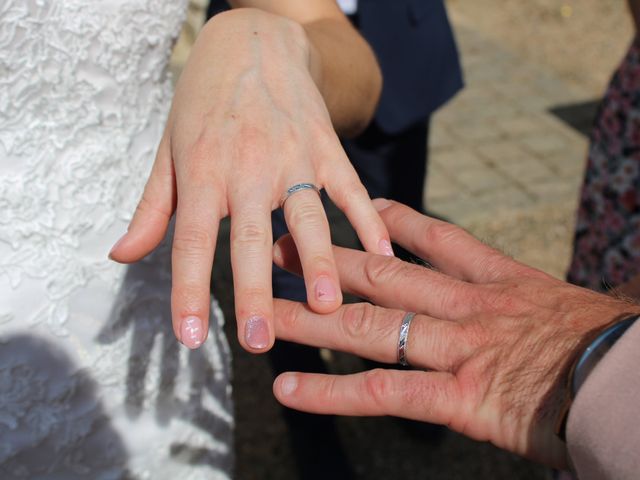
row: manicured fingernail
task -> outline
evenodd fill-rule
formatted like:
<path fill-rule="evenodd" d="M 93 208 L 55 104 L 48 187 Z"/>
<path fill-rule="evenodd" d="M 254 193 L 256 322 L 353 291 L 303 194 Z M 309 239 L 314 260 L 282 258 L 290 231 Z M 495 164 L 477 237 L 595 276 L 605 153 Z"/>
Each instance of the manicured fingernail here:
<path fill-rule="evenodd" d="M 372 203 L 374 207 L 379 212 L 391 206 L 392 202 L 384 198 L 377 198 L 372 200 Z"/>
<path fill-rule="evenodd" d="M 245 341 L 252 349 L 263 349 L 267 347 L 270 341 L 268 323 L 261 317 L 256 316 L 250 318 L 247 322 L 245 328 Z"/>
<path fill-rule="evenodd" d="M 394 257 L 394 253 L 391 245 L 389 241 L 384 239 L 379 242 L 379 245 L 382 256 L 383 255 Z"/>
<path fill-rule="evenodd" d="M 181 342 L 190 349 L 198 348 L 202 343 L 204 339 L 204 332 L 201 319 L 191 315 L 183 320 L 181 326 Z"/>
<path fill-rule="evenodd" d="M 125 234 L 120 237 L 112 247 L 108 255 L 108 259 L 112 259 L 112 254 L 120 245 L 123 241 L 127 234 L 126 232 Z"/>
<path fill-rule="evenodd" d="M 315 286 L 315 291 L 316 299 L 323 302 L 334 302 L 337 298 L 337 290 L 335 286 L 333 281 L 328 277 L 321 277 L 317 279 Z"/>
<path fill-rule="evenodd" d="M 288 396 L 292 394 L 297 388 L 298 384 L 298 379 L 296 374 L 291 373 L 281 375 L 280 384 L 280 390 L 283 395 Z"/>

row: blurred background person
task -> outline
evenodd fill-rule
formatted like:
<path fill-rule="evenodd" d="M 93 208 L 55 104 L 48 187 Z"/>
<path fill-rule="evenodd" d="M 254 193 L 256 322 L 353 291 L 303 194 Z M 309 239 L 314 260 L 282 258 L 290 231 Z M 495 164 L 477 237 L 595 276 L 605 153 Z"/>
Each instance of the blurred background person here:
<path fill-rule="evenodd" d="M 573 254 L 567 277 L 569 282 L 600 291 L 614 289 L 640 299 L 640 55 L 640 37 L 638 33 L 640 22 L 640 0 L 629 0 L 628 4 L 636 29 L 636 33 L 626 54 L 613 76 L 599 107 L 591 134 L 587 163 L 578 211 Z"/>

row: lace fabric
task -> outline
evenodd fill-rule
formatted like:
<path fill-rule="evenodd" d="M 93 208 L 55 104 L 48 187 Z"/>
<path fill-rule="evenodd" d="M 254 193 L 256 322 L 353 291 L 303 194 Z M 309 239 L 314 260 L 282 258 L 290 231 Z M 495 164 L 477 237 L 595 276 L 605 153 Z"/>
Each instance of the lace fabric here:
<path fill-rule="evenodd" d="M 0 478 L 228 478 L 232 463 L 232 416 L 229 349 L 223 334 L 221 313 L 214 301 L 209 340 L 194 353 L 175 343 L 170 320 L 170 245 L 169 241 L 143 261 L 126 269 L 107 260 L 108 249 L 123 232 L 139 198 L 153 160 L 170 103 L 172 88 L 166 65 L 186 12 L 187 0 L 5 0 L 0 3 Z"/>

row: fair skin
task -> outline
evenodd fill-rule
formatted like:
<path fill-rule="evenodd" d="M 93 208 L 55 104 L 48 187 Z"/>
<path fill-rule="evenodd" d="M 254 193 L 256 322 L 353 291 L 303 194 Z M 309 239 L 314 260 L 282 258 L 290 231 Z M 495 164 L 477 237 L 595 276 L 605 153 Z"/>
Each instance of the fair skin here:
<path fill-rule="evenodd" d="M 562 410 L 568 366 L 588 337 L 619 316 L 640 313 L 640 306 L 571 285 L 518 262 L 485 245 L 460 228 L 419 214 L 400 204 L 379 199 L 374 201 L 394 241 L 433 265 L 434 270 L 392 258 L 335 247 L 343 289 L 374 302 L 346 305 L 328 315 L 317 315 L 305 305 L 276 299 L 276 335 L 282 339 L 349 352 L 381 362 L 396 363 L 398 335 L 406 311 L 418 312 L 411 325 L 407 350 L 408 360 L 415 371 L 377 370 L 342 376 L 298 373 L 286 373 L 275 379 L 274 392 L 279 401 L 289 407 L 315 413 L 349 415 L 391 415 L 445 425 L 476 440 L 487 441 L 512 452 L 554 467 L 565 468 L 568 462 L 566 446 L 554 433 L 554 426 Z M 297 273 L 300 269 L 297 252 L 289 236 L 281 238 L 274 247 L 275 262 Z"/>
<path fill-rule="evenodd" d="M 153 250 L 165 236 L 171 219 L 175 215 L 172 257 L 172 317 L 175 336 L 190 348 L 197 348 L 207 336 L 210 296 L 209 286 L 219 220 L 231 215 L 231 251 L 239 341 L 245 349 L 257 353 L 270 349 L 274 340 L 271 280 L 272 254 L 271 211 L 279 207 L 284 192 L 295 183 L 310 182 L 325 189 L 336 205 L 344 211 L 368 251 L 392 255 L 388 233 L 340 145 L 336 131 L 353 134 L 364 127 L 374 111 L 381 86 L 381 77 L 372 52 L 332 0 L 306 0 L 302 9 L 298 0 L 234 1 L 234 7 L 246 7 L 218 15 L 202 29 L 178 83 L 166 128 L 144 193 L 126 234 L 114 247 L 109 256 L 122 264 L 138 261 Z M 309 189 L 292 195 L 285 204 L 285 218 L 301 255 L 309 305 L 317 312 L 331 312 L 340 306 L 342 300 L 339 278 L 331 247 L 328 222 L 318 195 Z"/>

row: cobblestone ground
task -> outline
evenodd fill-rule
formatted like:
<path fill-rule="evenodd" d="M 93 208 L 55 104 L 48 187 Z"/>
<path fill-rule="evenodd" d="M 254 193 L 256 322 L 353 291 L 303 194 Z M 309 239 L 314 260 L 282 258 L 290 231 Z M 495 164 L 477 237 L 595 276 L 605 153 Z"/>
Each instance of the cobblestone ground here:
<path fill-rule="evenodd" d="M 513 256 L 557 276 L 563 276 L 569 254 L 575 207 L 583 170 L 587 142 L 585 137 L 550 113 L 551 107 L 585 101 L 588 97 L 579 87 L 570 87 L 554 73 L 536 68 L 520 57 L 465 26 L 459 26 L 456 31 L 462 55 L 466 81 L 466 89 L 434 116 L 426 204 L 434 211 L 467 228 L 481 238 L 504 249 Z"/>
<path fill-rule="evenodd" d="M 577 196 L 588 142 L 584 136 L 549 112 L 553 108 L 595 99 L 628 38 L 628 24 L 607 36 L 616 55 L 599 62 L 589 75 L 579 74 L 585 59 L 571 65 L 571 49 L 566 45 L 554 50 L 552 41 L 576 42 L 582 34 L 591 45 L 591 55 L 605 36 L 599 29 L 591 39 L 578 24 L 566 30 L 575 36 L 565 38 L 555 16 L 559 7 L 565 16 L 574 2 L 534 0 L 520 11 L 521 0 L 449 0 L 449 6 L 463 60 L 466 80 L 466 90 L 434 116 L 433 122 L 426 201 L 428 208 L 467 228 L 476 235 L 521 260 L 534 265 L 558 277 L 563 277 L 569 256 Z M 428 478 L 433 479 L 547 479 L 547 470 L 487 445 L 450 433 L 436 444 L 411 437 L 393 418 L 370 419 L 342 418 L 337 425 L 348 456 L 360 479 Z M 233 315 L 233 300 L 228 248 L 228 223 L 222 225 L 214 275 L 214 289 L 228 318 L 227 330 L 234 353 L 235 372 L 237 479 L 295 479 L 294 465 L 284 423 L 271 391 L 271 374 L 267 358 L 246 355 L 237 345 Z M 199 12 L 206 0 L 193 1 L 190 18 L 191 23 L 176 50 L 174 68 L 178 72 L 200 22 Z M 360 361 L 340 353 L 327 356 L 332 369 L 341 373 L 363 369 Z M 354 238 L 342 216 L 330 209 L 336 243 L 351 244 Z M 583 13 L 583 5 L 592 4 L 600 16 L 605 5 L 597 0 L 585 0 L 580 4 L 585 26 L 595 22 L 595 16 Z M 615 19 L 624 18 L 624 12 L 620 6 L 611 8 Z M 540 25 L 530 26 L 526 20 L 533 17 Z M 567 59 L 547 57 L 557 51 Z M 528 39 L 524 40 L 517 35 L 520 30 Z"/>

